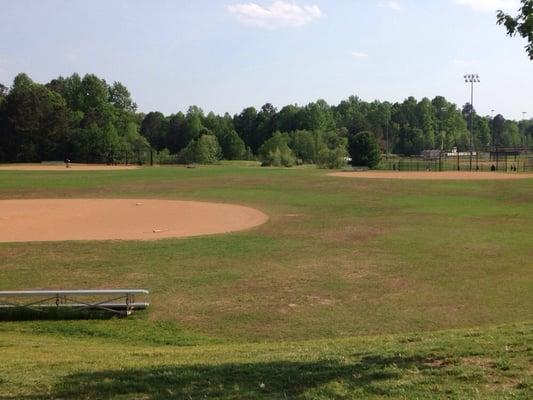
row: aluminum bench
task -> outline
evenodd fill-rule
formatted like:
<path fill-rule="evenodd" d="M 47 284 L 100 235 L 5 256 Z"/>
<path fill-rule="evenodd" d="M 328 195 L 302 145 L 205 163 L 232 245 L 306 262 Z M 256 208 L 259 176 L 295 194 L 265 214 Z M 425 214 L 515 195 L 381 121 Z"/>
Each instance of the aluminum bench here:
<path fill-rule="evenodd" d="M 98 289 L 96 290 L 40 290 L 18 291 L 0 291 L 0 309 L 7 309 L 20 308 L 41 311 L 52 308 L 63 309 L 96 309 L 103 310 L 123 315 L 129 315 L 135 310 L 146 309 L 150 304 L 146 301 L 136 301 L 135 296 L 147 296 L 150 291 L 143 289 Z"/>

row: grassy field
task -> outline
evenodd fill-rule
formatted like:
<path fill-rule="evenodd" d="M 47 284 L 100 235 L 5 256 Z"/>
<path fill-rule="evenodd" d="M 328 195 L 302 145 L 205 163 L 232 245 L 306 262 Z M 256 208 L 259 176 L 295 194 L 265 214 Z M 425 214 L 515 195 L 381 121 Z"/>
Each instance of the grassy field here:
<path fill-rule="evenodd" d="M 0 290 L 56 287 L 144 287 L 151 290 L 151 308 L 128 319 L 9 321 L 0 323 L 0 398 L 230 398 L 438 398 L 529 398 L 533 396 L 533 299 L 533 180 L 461 182 L 391 181 L 333 178 L 313 168 L 267 169 L 241 164 L 194 168 L 160 167 L 108 172 L 30 172 L 0 171 L 0 198 L 119 197 L 209 200 L 254 206 L 271 216 L 268 223 L 253 230 L 233 234 L 146 242 L 122 241 L 0 244 Z"/>

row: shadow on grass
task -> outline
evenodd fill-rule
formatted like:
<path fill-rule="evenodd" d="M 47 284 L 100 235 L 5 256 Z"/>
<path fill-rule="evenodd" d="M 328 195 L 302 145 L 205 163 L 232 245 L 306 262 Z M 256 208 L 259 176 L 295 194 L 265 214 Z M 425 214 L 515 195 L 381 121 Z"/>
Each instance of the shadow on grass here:
<path fill-rule="evenodd" d="M 163 366 L 148 368 L 112 370 L 89 373 L 79 373 L 66 376 L 53 389 L 51 393 L 45 396 L 28 397 L 27 400 L 41 398 L 82 399 L 108 399 L 112 398 L 129 399 L 284 399 L 296 398 L 305 394 L 320 398 L 336 398 L 336 389 L 339 384 L 352 395 L 366 395 L 385 396 L 397 393 L 398 388 L 396 384 L 408 370 L 439 369 L 441 363 L 434 359 L 419 357 L 395 357 L 367 356 L 354 363 L 327 360 L 309 363 L 299 362 L 276 362 L 264 363 L 180 366 Z"/>
<path fill-rule="evenodd" d="M 0 309 L 0 322 L 5 321 L 23 321 L 46 320 L 104 320 L 123 316 L 114 313 L 101 310 L 80 309 L 76 310 L 72 309 L 57 309 L 52 307 L 52 308 L 40 311 L 21 308 Z"/>

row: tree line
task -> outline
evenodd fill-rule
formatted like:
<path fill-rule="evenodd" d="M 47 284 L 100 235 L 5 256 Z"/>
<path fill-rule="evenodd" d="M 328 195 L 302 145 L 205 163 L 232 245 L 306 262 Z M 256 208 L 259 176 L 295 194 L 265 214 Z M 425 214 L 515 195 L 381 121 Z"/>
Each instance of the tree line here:
<path fill-rule="evenodd" d="M 434 149 L 446 150 L 456 147 L 461 151 L 488 149 L 492 146 L 509 147 L 533 147 L 533 120 L 507 121 L 502 115 L 480 116 L 468 103 L 461 108 L 440 96 L 418 100 L 413 97 L 394 103 L 377 101 L 365 102 L 354 95 L 334 106 L 321 99 L 306 105 L 288 105 L 278 109 L 268 102 L 259 109 L 249 106 L 236 115 L 207 113 L 197 106 L 192 106 L 185 112 L 165 115 L 160 112 L 139 113 L 127 88 L 118 81 L 111 84 L 94 75 L 59 77 L 45 84 L 36 83 L 24 74 L 18 74 L 10 88 L 0 84 L 0 162 L 34 162 L 69 159 L 73 161 L 116 163 L 147 162 L 151 155 L 159 162 L 212 163 L 222 159 L 259 159 L 266 165 L 291 165 L 299 163 L 313 163 L 323 167 L 336 168 L 343 164 L 349 154 L 356 161 L 369 164 L 367 154 L 360 155 L 363 148 L 375 155 L 383 152 L 404 155 L 419 155 L 423 150 Z M 472 117 L 472 134 L 467 128 Z"/>

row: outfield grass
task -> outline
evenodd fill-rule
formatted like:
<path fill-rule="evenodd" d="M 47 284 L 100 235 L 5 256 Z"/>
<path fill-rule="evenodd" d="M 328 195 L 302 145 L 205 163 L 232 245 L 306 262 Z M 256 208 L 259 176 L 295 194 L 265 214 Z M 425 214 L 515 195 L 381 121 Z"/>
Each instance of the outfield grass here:
<path fill-rule="evenodd" d="M 415 394 L 424 399 L 433 395 L 472 399 L 475 393 L 459 396 L 465 386 L 479 391 L 478 398 L 497 397 L 506 391 L 522 397 L 531 392 L 531 325 L 520 322 L 533 320 L 533 180 L 467 182 L 453 181 L 389 181 L 334 178 L 317 169 L 273 169 L 233 164 L 201 168 L 159 167 L 127 171 L 77 172 L 32 172 L 0 171 L 0 198 L 79 197 L 133 197 L 206 200 L 250 205 L 270 215 L 269 223 L 253 230 L 233 234 L 146 242 L 122 241 L 0 244 L 0 289 L 99 287 L 145 287 L 151 290 L 151 308 L 126 320 L 0 322 L 0 352 L 2 356 L 0 397 L 34 396 L 104 398 L 202 398 L 279 398 L 287 397 L 342 398 Z M 513 342 L 523 350 L 511 360 L 501 344 Z M 479 327 L 471 338 L 466 330 L 435 334 L 419 332 Z M 481 361 L 468 361 L 468 346 L 474 346 Z M 255 386 L 252 378 L 265 375 L 267 389 Z M 35 376 L 27 381 L 20 368 Z M 504 384 L 489 383 L 496 375 Z M 373 338 L 352 339 L 364 335 L 380 335 Z M 231 384 L 243 390 L 231 391 Z"/>

